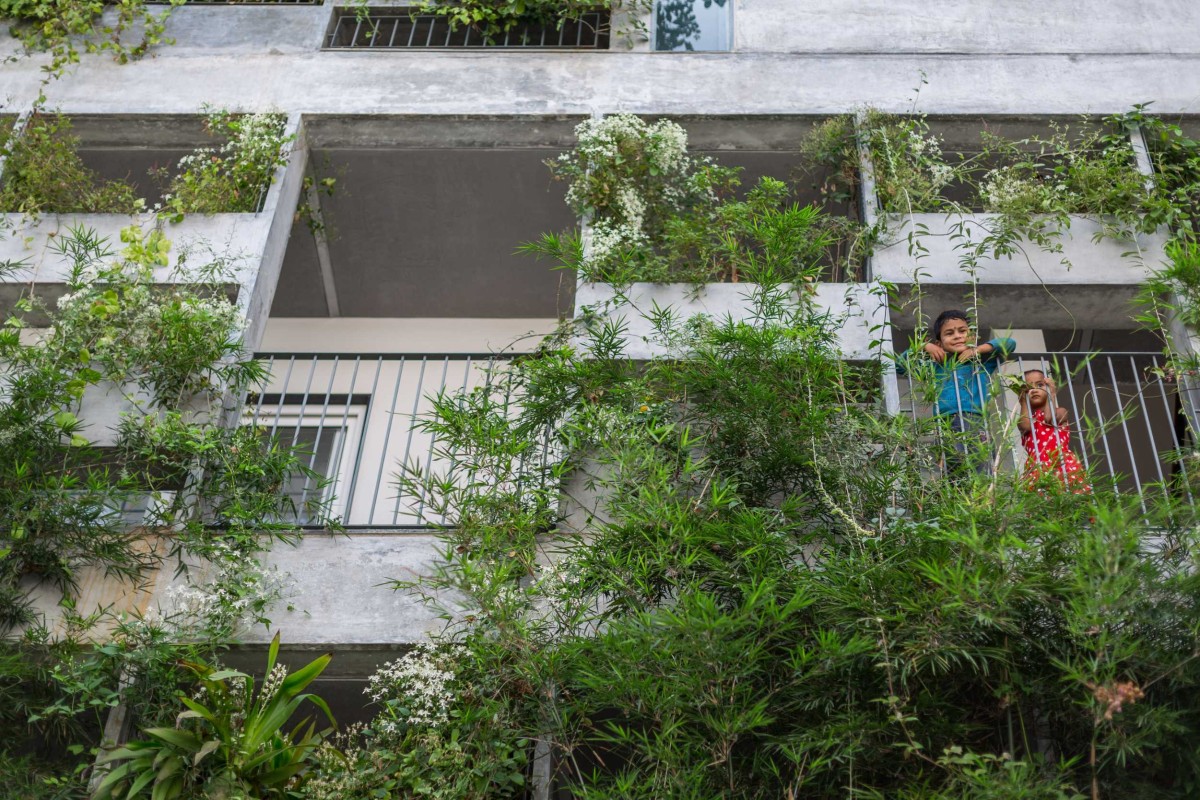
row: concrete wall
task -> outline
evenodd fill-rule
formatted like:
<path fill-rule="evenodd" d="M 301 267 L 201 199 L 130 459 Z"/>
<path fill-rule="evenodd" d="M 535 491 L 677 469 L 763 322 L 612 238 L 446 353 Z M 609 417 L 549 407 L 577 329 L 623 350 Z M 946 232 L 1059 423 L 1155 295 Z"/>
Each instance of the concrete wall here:
<path fill-rule="evenodd" d="M 848 111 L 868 104 L 895 111 L 911 109 L 915 87 L 927 76 L 919 101 L 925 111 L 947 113 L 1067 113 L 1117 111 L 1152 98 L 1159 112 L 1196 111 L 1199 53 L 1194 36 L 1200 12 L 1190 0 L 1129 0 L 1100 4 L 1071 0 L 927 3 L 916 0 L 835 0 L 823 3 L 798 3 L 793 0 L 741 0 L 735 11 L 736 52 L 724 54 L 655 53 L 617 49 L 605 52 L 339 52 L 318 50 L 333 5 L 284 7 L 184 7 L 174 11 L 168 31 L 178 42 L 137 63 L 121 67 L 104 56 L 84 56 L 80 68 L 48 87 L 49 102 L 71 112 L 195 113 L 205 102 L 245 109 L 273 108 L 314 113 L 584 113 L 623 110 L 684 113 L 822 113 Z M 28 107 L 40 91 L 42 56 L 9 63 L 0 77 L 0 95 L 18 110 Z M 16 42 L 0 42 L 1 55 L 18 51 Z"/>
<path fill-rule="evenodd" d="M 500 318 L 337 318 L 287 318 L 271 317 L 259 349 L 265 352 L 361 353 L 366 354 L 404 352 L 459 353 L 532 352 L 544 336 L 553 332 L 559 322 L 551 318 L 504 319 Z"/>
<path fill-rule="evenodd" d="M 626 333 L 626 356 L 640 360 L 676 354 L 658 340 L 649 316 L 656 308 L 673 310 L 677 317 L 684 320 L 701 314 L 717 321 L 729 318 L 745 321 L 753 312 L 751 293 L 755 290 L 752 284 L 721 283 L 704 285 L 636 283 L 620 292 L 607 284 L 581 282 L 576 293 L 576 318 L 592 313 L 612 321 L 622 320 Z M 886 303 L 878 289 L 865 284 L 824 284 L 817 284 L 812 300 L 817 308 L 830 314 L 840 324 L 837 345 L 847 359 L 864 360 L 877 356 L 877 348 L 870 347 L 885 319 Z M 582 345 L 586 340 L 581 337 L 578 341 Z"/>

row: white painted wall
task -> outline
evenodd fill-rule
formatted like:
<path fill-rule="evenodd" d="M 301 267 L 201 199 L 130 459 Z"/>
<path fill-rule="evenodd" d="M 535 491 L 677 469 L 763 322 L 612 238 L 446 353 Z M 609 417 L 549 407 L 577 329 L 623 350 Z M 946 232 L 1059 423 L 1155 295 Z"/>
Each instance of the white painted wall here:
<path fill-rule="evenodd" d="M 265 352 L 367 353 L 464 353 L 529 352 L 535 349 L 543 337 L 553 332 L 558 322 L 552 319 L 435 318 L 271 318 L 268 322 L 259 350 Z"/>

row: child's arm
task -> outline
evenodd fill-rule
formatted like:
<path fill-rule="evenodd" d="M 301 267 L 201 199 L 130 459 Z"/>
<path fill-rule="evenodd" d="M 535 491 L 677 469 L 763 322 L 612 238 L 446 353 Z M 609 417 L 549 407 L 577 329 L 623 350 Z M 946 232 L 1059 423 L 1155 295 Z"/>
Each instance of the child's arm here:
<path fill-rule="evenodd" d="M 969 354 L 985 360 L 994 360 L 1005 361 L 1016 351 L 1015 339 L 998 337 L 978 346 Z"/>
<path fill-rule="evenodd" d="M 927 353 L 933 361 L 940 363 L 946 359 L 946 352 L 938 345 L 934 343 L 927 343 L 920 348 L 911 348 L 898 355 L 896 361 L 896 369 L 898 374 L 902 376 L 907 375 L 913 360 L 922 352 Z"/>
<path fill-rule="evenodd" d="M 1069 415 L 1067 409 L 1057 405 L 1055 412 L 1056 421 L 1060 427 L 1067 424 Z"/>
<path fill-rule="evenodd" d="M 1019 401 L 1020 414 L 1017 420 L 1017 427 L 1020 432 L 1024 434 L 1030 433 L 1032 429 L 1029 413 L 1029 408 L 1023 396 Z"/>

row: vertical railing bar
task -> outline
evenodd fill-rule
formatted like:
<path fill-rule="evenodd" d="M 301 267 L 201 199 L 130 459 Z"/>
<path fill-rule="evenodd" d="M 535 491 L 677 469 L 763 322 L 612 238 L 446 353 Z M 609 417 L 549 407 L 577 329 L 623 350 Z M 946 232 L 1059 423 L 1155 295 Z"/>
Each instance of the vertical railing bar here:
<path fill-rule="evenodd" d="M 415 422 L 419 405 L 423 390 L 423 379 L 427 364 L 427 357 L 422 356 L 421 367 L 418 377 L 418 383 L 413 402 L 411 414 L 409 415 L 408 434 L 404 453 L 401 463 L 401 469 L 407 468 L 412 443 L 415 431 Z M 396 524 L 400 504 L 402 497 L 402 488 L 398 488 L 392 524 Z"/>
<path fill-rule="evenodd" d="M 355 456 L 351 471 L 351 478 L 345 506 L 346 511 L 345 516 L 346 524 L 352 524 L 351 511 L 352 513 L 359 476 L 362 472 L 362 457 L 368 437 L 372 411 L 377 407 L 377 389 L 380 375 L 382 371 L 383 355 L 378 355 L 376 361 L 376 367 L 371 390 L 366 408 L 364 410 L 362 429 L 360 433 Z"/>
<path fill-rule="evenodd" d="M 265 399 L 267 385 L 269 385 L 270 376 L 273 376 L 273 369 L 276 356 L 272 354 L 267 361 L 266 371 L 268 378 L 259 389 L 258 400 L 256 404 L 252 419 L 255 426 L 259 424 L 259 420 Z"/>
<path fill-rule="evenodd" d="M 308 467 L 310 471 L 314 470 L 321 440 L 323 435 L 329 407 L 336 380 L 336 375 L 339 367 L 340 355 L 335 355 L 333 359 L 331 373 L 327 387 L 325 397 L 317 427 L 317 433 L 313 445 L 313 451 L 310 455 L 310 459 Z M 306 475 L 301 496 L 301 509 L 307 501 L 307 495 L 312 476 Z"/>
<path fill-rule="evenodd" d="M 471 29 L 471 26 L 466 26 L 463 44 L 464 48 L 469 46 Z"/>
<path fill-rule="evenodd" d="M 395 48 L 395 39 L 401 28 L 402 21 L 403 17 L 398 15 L 394 20 L 393 28 L 387 47 L 390 48 Z"/>
<path fill-rule="evenodd" d="M 426 462 L 426 470 L 427 474 L 431 473 L 434 452 L 436 444 L 436 430 L 431 435 Z M 439 385 L 439 393 L 444 392 L 446 384 L 446 380 L 448 372 L 449 358 L 448 355 L 443 358 L 443 370 Z M 424 495 L 419 500 L 416 516 L 418 522 L 421 520 L 424 507 Z"/>
<path fill-rule="evenodd" d="M 449 47 L 453 31 L 453 27 L 447 22 L 446 29 L 446 36 L 442 47 Z"/>
<path fill-rule="evenodd" d="M 1118 401 L 1119 407 L 1123 410 L 1120 414 L 1122 431 L 1126 444 L 1131 463 L 1131 468 L 1138 497 L 1143 513 L 1147 512 L 1143 491 L 1143 487 L 1132 446 L 1132 442 L 1129 433 L 1126 416 L 1123 412 L 1124 404 L 1116 377 L 1112 358 L 1108 357 L 1107 361 L 1111 384 Z"/>
<path fill-rule="evenodd" d="M 296 423 L 294 428 L 291 446 L 295 449 L 299 440 L 299 432 L 302 426 L 304 414 L 307 407 L 313 381 L 316 369 L 318 356 L 314 354 L 311 359 L 309 375 L 301 401 Z"/>
<path fill-rule="evenodd" d="M 362 24 L 362 20 L 360 19 L 356 21 L 354 32 L 351 39 L 351 46 L 359 46 L 359 35 L 361 30 Z"/>
<path fill-rule="evenodd" d="M 1066 380 L 1071 401 L 1072 417 L 1075 421 L 1080 453 L 1083 459 L 1085 472 L 1090 475 L 1091 469 L 1088 451 L 1090 445 L 1083 440 L 1082 427 L 1083 414 L 1081 414 L 1073 383 L 1072 369 L 1065 355 L 1060 356 L 1063 361 L 1059 362 L 1060 354 L 1055 354 L 1055 364 L 1062 364 L 1061 368 Z"/>
<path fill-rule="evenodd" d="M 576 47 L 581 47 L 583 40 L 583 34 L 585 22 L 582 18 L 576 23 L 577 27 L 576 42 Z"/>
<path fill-rule="evenodd" d="M 1103 443 L 1107 467 L 1113 487 L 1114 494 L 1120 494 L 1116 471 L 1108 441 L 1108 430 L 1100 403 L 1098 389 L 1096 385 L 1092 363 L 1093 359 L 1089 358 L 1085 363 L 1088 376 L 1088 382 L 1092 393 L 1093 401 L 1096 407 L 1097 419 L 1102 431 L 1101 442 Z M 1118 406 L 1120 405 L 1118 396 Z"/>
<path fill-rule="evenodd" d="M 1183 487 L 1190 503 L 1195 501 L 1190 489 L 1190 479 L 1186 465 L 1186 459 L 1181 457 L 1182 444 L 1179 439 L 1175 424 L 1175 413 L 1167 396 L 1165 380 L 1157 356 L 1153 356 L 1153 367 L 1159 376 L 1158 383 L 1170 434 L 1176 453 L 1177 461 L 1184 480 Z"/>
<path fill-rule="evenodd" d="M 1165 500 L 1170 500 L 1169 490 L 1162 469 L 1158 445 L 1154 435 L 1143 387 L 1142 377 L 1135 360 L 1135 356 L 1129 355 L 1129 361 L 1140 406 L 1142 410 L 1144 424 L 1147 434 L 1147 440 L 1153 450 L 1154 456 L 1153 462 Z"/>
<path fill-rule="evenodd" d="M 463 395 L 466 395 L 472 362 L 472 356 L 467 355 L 464 365 L 463 374 L 463 381 L 459 392 Z M 444 510 L 439 524 L 445 527 L 447 520 L 447 514 Z"/>
<path fill-rule="evenodd" d="M 541 34 L 539 42 L 539 46 L 544 47 L 546 42 L 546 37 L 547 29 L 544 23 L 542 26 Z M 563 28 L 561 26 L 559 29 L 560 42 L 561 40 Z"/>
<path fill-rule="evenodd" d="M 332 479 L 330 486 L 330 497 L 336 500 L 340 475 L 340 469 L 344 453 L 349 443 L 349 420 L 357 378 L 362 359 L 361 355 L 356 355 L 350 386 L 346 395 L 346 400 L 342 412 L 341 428 L 343 433 L 341 446 L 335 448 L 334 457 L 331 461 L 330 471 Z M 347 502 L 346 507 L 348 512 L 349 508 Z"/>
<path fill-rule="evenodd" d="M 291 377 L 296 360 L 296 356 L 292 355 L 289 359 L 288 369 L 283 382 L 283 387 L 280 393 L 280 401 L 276 408 L 275 416 L 270 429 L 269 434 L 272 438 L 277 435 L 283 407 L 286 400 Z"/>
<path fill-rule="evenodd" d="M 412 23 L 409 36 L 406 47 L 412 47 L 419 24 L 420 17 L 413 17 L 415 18 L 410 18 Z"/>
<path fill-rule="evenodd" d="M 401 357 L 392 396 L 391 403 L 385 410 L 388 415 L 388 420 L 378 468 L 376 472 L 376 478 L 368 520 L 368 524 L 375 524 L 375 510 L 379 496 L 380 486 L 382 480 L 384 465 L 386 461 L 391 432 L 396 411 L 397 396 L 405 366 L 405 358 Z"/>
<path fill-rule="evenodd" d="M 1026 474 L 1039 469 L 1041 465 L 1040 450 L 1035 429 L 1031 404 L 1026 393 L 1023 402 L 1019 393 L 1018 398 L 1018 404 L 1024 403 L 1024 407 L 1018 409 L 1026 414 L 1030 427 L 1029 435 L 1033 443 L 1034 451 L 1032 457 L 1036 463 L 1029 465 L 1029 457 L 1027 454 L 1025 469 Z M 1027 368 L 1024 365 L 1024 356 L 1018 356 L 1017 363 L 1023 380 Z M 1016 468 L 1017 454 L 1014 447 L 1014 471 Z M 1028 369 L 1036 369 L 1035 366 Z"/>
<path fill-rule="evenodd" d="M 438 18 L 434 16 L 430 21 L 429 31 L 427 35 L 425 46 L 429 47 L 431 43 Z"/>

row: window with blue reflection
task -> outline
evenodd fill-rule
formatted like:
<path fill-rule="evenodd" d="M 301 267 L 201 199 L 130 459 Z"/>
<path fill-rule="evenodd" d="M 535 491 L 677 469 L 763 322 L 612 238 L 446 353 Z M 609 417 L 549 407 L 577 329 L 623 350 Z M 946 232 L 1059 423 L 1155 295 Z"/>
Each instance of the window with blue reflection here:
<path fill-rule="evenodd" d="M 655 51 L 727 51 L 732 49 L 732 28 L 733 0 L 655 0 L 654 32 Z"/>

